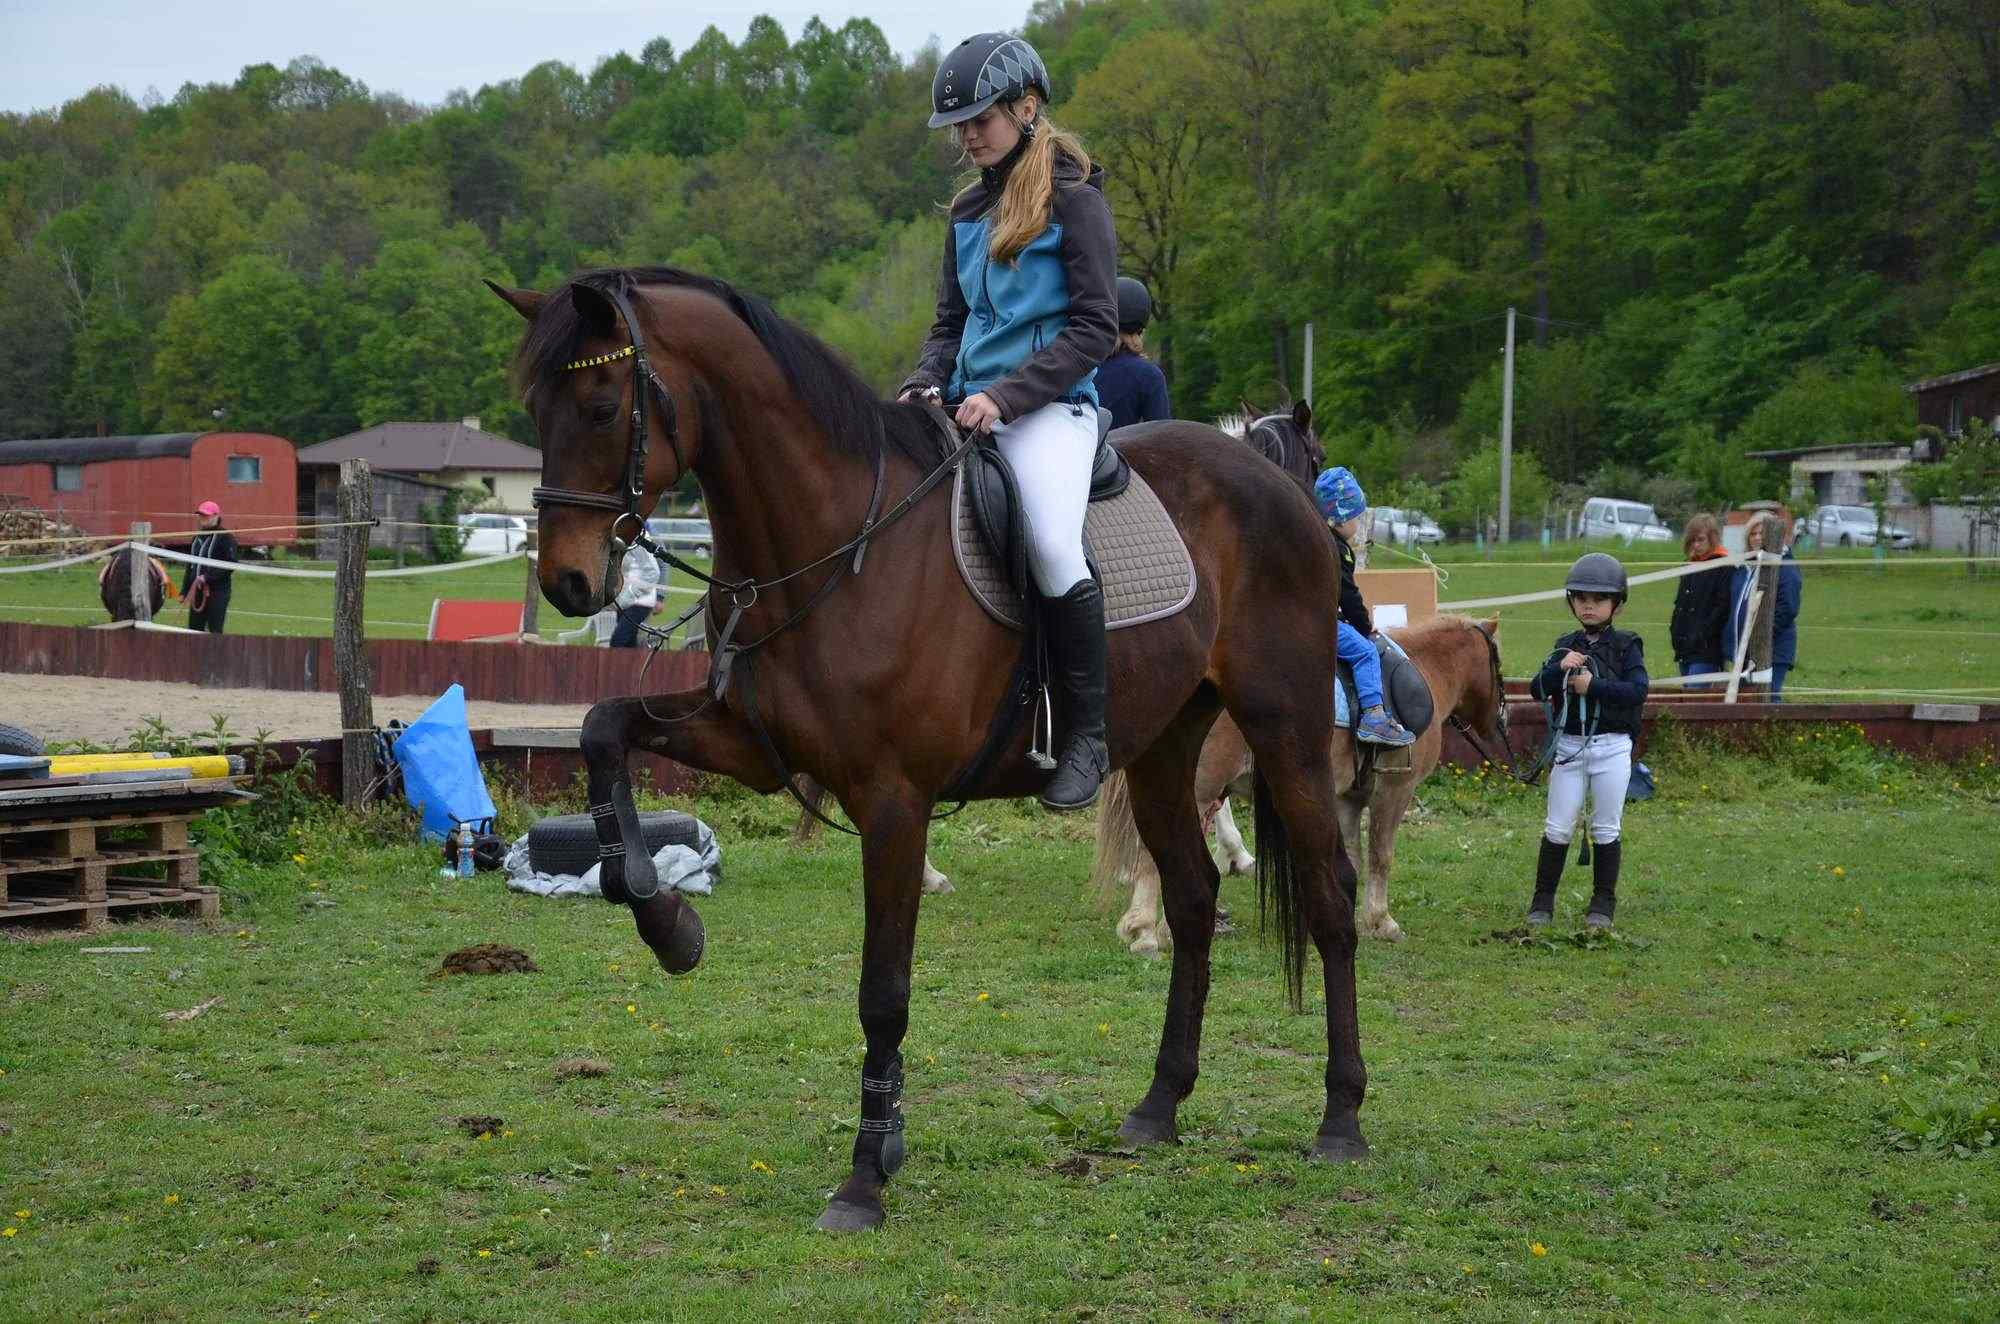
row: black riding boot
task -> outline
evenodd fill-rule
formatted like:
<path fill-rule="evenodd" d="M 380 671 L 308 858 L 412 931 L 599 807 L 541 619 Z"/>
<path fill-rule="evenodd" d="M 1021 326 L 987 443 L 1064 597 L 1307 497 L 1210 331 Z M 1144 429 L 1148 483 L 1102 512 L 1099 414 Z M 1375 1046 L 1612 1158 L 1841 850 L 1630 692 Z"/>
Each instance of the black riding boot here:
<path fill-rule="evenodd" d="M 1544 838 L 1541 843 L 1537 866 L 1535 887 L 1527 920 L 1529 926 L 1542 927 L 1552 922 L 1557 890 L 1567 857 L 1567 844 L 1554 842 Z"/>
<path fill-rule="evenodd" d="M 1621 861 L 1622 841 L 1594 844 L 1593 869 L 1593 895 L 1586 914 L 1585 925 L 1591 929 L 1607 929 L 1612 927 L 1616 901 L 1616 888 Z"/>
<path fill-rule="evenodd" d="M 1039 797 L 1043 805 L 1056 810 L 1084 809 L 1094 803 L 1110 763 L 1105 732 L 1107 648 L 1103 597 L 1096 581 L 1086 579 L 1064 595 L 1043 604 L 1054 674 L 1064 726 L 1064 738 L 1057 767 Z"/>

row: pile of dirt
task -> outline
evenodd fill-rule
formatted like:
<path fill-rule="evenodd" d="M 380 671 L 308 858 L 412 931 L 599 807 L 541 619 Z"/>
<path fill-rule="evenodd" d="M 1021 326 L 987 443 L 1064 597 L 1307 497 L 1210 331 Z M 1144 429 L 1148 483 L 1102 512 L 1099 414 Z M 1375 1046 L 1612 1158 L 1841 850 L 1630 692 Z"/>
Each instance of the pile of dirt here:
<path fill-rule="evenodd" d="M 449 953 L 443 959 L 439 969 L 432 974 L 432 978 L 454 975 L 525 973 L 537 972 L 538 968 L 529 955 L 520 949 L 496 943 L 486 943 L 471 946 Z"/>

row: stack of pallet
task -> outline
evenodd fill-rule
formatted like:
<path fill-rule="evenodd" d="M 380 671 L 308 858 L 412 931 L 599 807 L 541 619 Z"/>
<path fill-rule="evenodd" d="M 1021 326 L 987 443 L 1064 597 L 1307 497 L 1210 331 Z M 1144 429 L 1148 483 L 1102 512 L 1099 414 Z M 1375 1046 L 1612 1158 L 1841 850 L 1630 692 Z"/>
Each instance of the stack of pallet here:
<path fill-rule="evenodd" d="M 193 812 L 161 812 L 129 808 L 124 812 L 93 808 L 87 816 L 47 816 L 0 824 L 0 921 L 61 918 L 93 928 L 106 922 L 113 911 L 176 909 L 208 920 L 220 915 L 218 891 L 199 882 L 199 856 L 187 837 Z"/>
<path fill-rule="evenodd" d="M 199 855 L 189 838 L 189 825 L 208 808 L 248 798 L 237 786 L 239 768 L 218 757 L 211 767 L 161 759 L 153 769 L 117 766 L 111 758 L 84 769 L 51 770 L 48 758 L 0 756 L 0 849 L 0 923 L 41 922 L 97 927 L 117 914 L 173 911 L 213 920 L 221 907 L 216 888 L 201 885 Z"/>

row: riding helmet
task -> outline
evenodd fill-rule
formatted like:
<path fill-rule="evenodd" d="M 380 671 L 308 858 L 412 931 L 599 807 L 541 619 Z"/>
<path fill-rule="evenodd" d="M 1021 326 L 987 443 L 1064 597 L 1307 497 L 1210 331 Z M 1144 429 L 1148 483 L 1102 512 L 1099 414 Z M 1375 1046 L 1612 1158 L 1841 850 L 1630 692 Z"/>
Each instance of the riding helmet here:
<path fill-rule="evenodd" d="M 1565 593 L 1588 593 L 1609 595 L 1621 603 L 1626 600 L 1628 592 L 1627 573 L 1622 563 L 1612 555 L 1602 552 L 1590 552 L 1578 558 L 1569 571 L 1564 584 Z"/>
<path fill-rule="evenodd" d="M 1144 329 L 1152 316 L 1152 299 L 1145 285 L 1135 278 L 1120 275 L 1116 282 L 1116 288 L 1119 328 L 1122 333 L 1135 333 Z"/>
<path fill-rule="evenodd" d="M 1041 58 L 1029 43 L 1008 33 L 981 33 L 965 39 L 944 56 L 935 75 L 933 86 L 933 113 L 928 121 L 931 129 L 954 125 L 978 116 L 997 102 L 1006 104 L 1019 98 L 1032 87 L 1038 89 L 1045 101 L 1051 93 L 1049 74 Z"/>

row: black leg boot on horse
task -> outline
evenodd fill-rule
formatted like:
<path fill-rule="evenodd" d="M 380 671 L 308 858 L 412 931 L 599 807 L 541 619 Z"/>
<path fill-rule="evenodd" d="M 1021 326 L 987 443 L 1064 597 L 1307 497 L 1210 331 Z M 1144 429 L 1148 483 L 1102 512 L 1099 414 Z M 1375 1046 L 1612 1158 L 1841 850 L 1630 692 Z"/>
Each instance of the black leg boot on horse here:
<path fill-rule="evenodd" d="M 1056 768 L 1039 797 L 1043 806 L 1060 811 L 1081 810 L 1095 803 L 1110 763 L 1106 737 L 1107 649 L 1104 600 L 1096 580 L 1085 579 L 1064 595 L 1045 604 L 1044 610 L 1061 709 L 1065 719 L 1065 738 Z"/>

